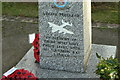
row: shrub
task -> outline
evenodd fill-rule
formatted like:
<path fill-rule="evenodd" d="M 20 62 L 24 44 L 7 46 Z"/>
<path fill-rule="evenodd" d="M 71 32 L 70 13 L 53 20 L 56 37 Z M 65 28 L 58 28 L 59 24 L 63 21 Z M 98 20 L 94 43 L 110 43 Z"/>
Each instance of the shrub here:
<path fill-rule="evenodd" d="M 110 80 L 119 79 L 120 77 L 120 64 L 117 59 L 112 57 L 111 55 L 111 57 L 106 59 L 102 57 L 100 55 L 99 56 L 97 52 L 96 54 L 97 58 L 99 59 L 99 63 L 97 65 L 97 70 L 95 71 L 97 75 L 100 75 L 100 78 L 104 80 L 107 80 L 105 79 Z"/>

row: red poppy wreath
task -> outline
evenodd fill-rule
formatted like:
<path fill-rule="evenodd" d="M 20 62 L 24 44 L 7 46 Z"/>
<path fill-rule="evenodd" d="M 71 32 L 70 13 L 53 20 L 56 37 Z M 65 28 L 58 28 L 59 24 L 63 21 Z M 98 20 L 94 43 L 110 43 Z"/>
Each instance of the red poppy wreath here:
<path fill-rule="evenodd" d="M 12 73 L 7 76 L 3 76 L 1 80 L 38 80 L 38 78 L 33 75 L 35 74 L 33 74 L 27 70 L 22 69 L 18 69 L 16 70 Z"/>

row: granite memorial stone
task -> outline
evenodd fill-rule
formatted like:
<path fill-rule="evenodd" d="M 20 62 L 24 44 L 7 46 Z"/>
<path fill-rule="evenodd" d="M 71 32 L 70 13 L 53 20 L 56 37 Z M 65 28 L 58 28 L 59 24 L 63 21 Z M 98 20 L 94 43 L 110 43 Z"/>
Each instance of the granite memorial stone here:
<path fill-rule="evenodd" d="M 89 3 L 87 2 L 39 2 L 39 21 L 40 37 L 40 67 L 43 68 L 56 70 L 60 70 L 74 72 L 83 72 L 87 64 L 91 49 L 91 16 L 90 5 L 90 1 Z"/>

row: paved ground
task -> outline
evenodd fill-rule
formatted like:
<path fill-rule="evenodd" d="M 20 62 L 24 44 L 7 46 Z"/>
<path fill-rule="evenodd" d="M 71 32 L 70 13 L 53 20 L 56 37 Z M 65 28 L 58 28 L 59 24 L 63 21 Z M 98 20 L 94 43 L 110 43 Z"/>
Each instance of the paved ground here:
<path fill-rule="evenodd" d="M 3 36 L 2 48 L 3 46 L 2 54 L 3 52 L 2 60 L 3 64 L 2 65 L 3 72 L 7 71 L 10 68 L 18 63 L 19 61 L 26 53 L 30 48 L 31 46 L 31 44 L 29 44 L 28 39 L 28 34 L 34 33 L 38 33 L 38 19 L 36 18 L 28 18 L 20 17 L 4 16 L 3 19 L 2 27 L 3 33 L 2 32 Z M 113 45 L 117 45 L 118 37 L 118 32 L 116 30 L 112 29 L 108 28 L 110 29 L 104 28 L 106 29 L 102 29 L 99 27 L 94 27 L 92 30 L 92 37 L 93 43 L 100 44 Z"/>

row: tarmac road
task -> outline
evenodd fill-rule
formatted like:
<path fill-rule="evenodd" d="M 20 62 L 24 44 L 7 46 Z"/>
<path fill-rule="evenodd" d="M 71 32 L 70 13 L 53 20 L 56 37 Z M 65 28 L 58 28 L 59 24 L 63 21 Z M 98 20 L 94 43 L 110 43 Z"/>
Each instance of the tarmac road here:
<path fill-rule="evenodd" d="M 2 65 L 3 73 L 5 72 L 12 67 L 16 65 L 19 61 L 31 47 L 33 45 L 29 44 L 29 40 L 28 35 L 34 33 L 38 33 L 38 24 L 30 24 L 32 23 L 26 24 L 28 23 L 15 22 L 3 21 L 3 26 L 2 24 L 3 30 L 3 35 L 2 50 Z"/>

